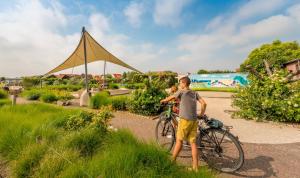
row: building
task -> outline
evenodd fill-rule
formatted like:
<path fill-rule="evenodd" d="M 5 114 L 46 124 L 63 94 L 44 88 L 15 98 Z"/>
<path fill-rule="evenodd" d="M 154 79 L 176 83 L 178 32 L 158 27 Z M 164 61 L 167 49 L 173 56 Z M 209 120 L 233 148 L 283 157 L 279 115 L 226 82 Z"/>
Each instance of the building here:
<path fill-rule="evenodd" d="M 295 75 L 292 79 L 295 80 L 299 80 L 300 78 L 300 59 L 297 59 L 293 60 L 283 64 L 283 68 L 284 67 L 291 73 Z"/>
<path fill-rule="evenodd" d="M 120 74 L 114 73 L 116 74 L 112 74 L 112 77 L 116 79 L 117 80 L 121 80 L 122 78 L 122 74 Z"/>

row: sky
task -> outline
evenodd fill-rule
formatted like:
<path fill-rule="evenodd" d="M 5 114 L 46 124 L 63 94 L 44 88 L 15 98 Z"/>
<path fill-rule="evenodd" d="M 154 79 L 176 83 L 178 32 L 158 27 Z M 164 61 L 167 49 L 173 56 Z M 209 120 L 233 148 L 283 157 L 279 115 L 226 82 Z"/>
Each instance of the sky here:
<path fill-rule="evenodd" d="M 11 77 L 43 75 L 64 61 L 75 49 L 80 39 L 82 25 L 104 47 L 125 62 L 143 72 L 169 70 L 184 74 L 188 72 L 193 73 L 200 69 L 214 70 L 219 69 L 235 70 L 247 57 L 251 51 L 265 43 L 270 43 L 275 40 L 300 42 L 300 0 L 168 0 L 38 0 L 12 0 L 10 1 L 0 1 L 0 76 Z M 89 73 L 96 74 L 103 74 L 103 61 L 88 64 Z M 107 73 L 120 73 L 128 70 L 113 64 L 107 64 Z M 83 73 L 84 66 L 79 66 L 59 73 Z"/>

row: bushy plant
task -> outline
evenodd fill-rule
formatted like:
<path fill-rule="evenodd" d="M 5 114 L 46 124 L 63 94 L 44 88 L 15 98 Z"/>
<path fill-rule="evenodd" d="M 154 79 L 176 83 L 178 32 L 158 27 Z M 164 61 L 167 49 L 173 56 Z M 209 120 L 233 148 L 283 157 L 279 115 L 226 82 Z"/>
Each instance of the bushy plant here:
<path fill-rule="evenodd" d="M 127 83 L 129 84 L 125 84 L 125 88 L 130 89 L 141 89 L 145 88 L 145 84 L 143 83 Z"/>
<path fill-rule="evenodd" d="M 115 83 L 109 83 L 108 88 L 113 89 L 119 89 L 119 85 Z"/>
<path fill-rule="evenodd" d="M 96 94 L 90 98 L 90 104 L 89 106 L 94 109 L 98 109 L 102 106 L 105 106 L 110 104 L 109 95 L 107 92 L 100 92 Z"/>
<path fill-rule="evenodd" d="M 24 95 L 26 99 L 31 100 L 38 100 L 42 94 L 43 92 L 40 90 L 36 89 L 32 89 L 30 90 L 26 90 L 22 93 L 23 97 Z"/>
<path fill-rule="evenodd" d="M 266 75 L 263 76 L 263 79 L 258 79 L 254 76 L 250 76 L 250 84 L 244 88 L 241 88 L 239 91 L 234 97 L 233 105 L 239 107 L 240 110 L 234 114 L 248 119 L 263 120 L 267 120 L 285 122 L 300 122 L 300 83 L 289 83 L 285 78 L 287 73 L 281 70 L 282 71 L 277 71 L 270 77 Z"/>
<path fill-rule="evenodd" d="M 105 130 L 107 126 L 108 120 L 112 118 L 113 117 L 112 112 L 112 108 L 109 106 L 102 106 L 98 112 L 97 113 L 93 113 L 84 111 L 82 111 L 77 114 L 69 116 L 64 124 L 64 128 L 67 130 L 79 130 L 88 126 L 90 126 L 96 128 Z"/>
<path fill-rule="evenodd" d="M 77 91 L 81 89 L 82 87 L 82 86 L 78 84 L 79 85 L 65 85 L 62 84 L 58 85 L 53 85 L 45 87 L 48 89 L 55 90 L 63 91 L 61 90 L 70 91 Z"/>
<path fill-rule="evenodd" d="M 26 87 L 26 89 L 29 88 L 36 86 L 40 84 L 41 80 L 39 77 L 26 77 L 22 78 L 22 83 L 25 89 Z"/>
<path fill-rule="evenodd" d="M 43 93 L 40 98 L 41 98 L 42 101 L 48 103 L 53 103 L 53 102 L 58 100 L 58 98 L 54 93 L 50 92 L 45 92 L 47 93 Z"/>
<path fill-rule="evenodd" d="M 0 90 L 0 99 L 6 99 L 8 97 L 8 93 L 5 91 L 1 89 Z"/>
<path fill-rule="evenodd" d="M 112 110 L 111 106 L 102 106 L 100 110 L 93 116 L 91 126 L 101 129 L 106 128 L 109 120 L 113 117 Z"/>
<path fill-rule="evenodd" d="M 145 115 L 153 115 L 157 114 L 161 111 L 160 100 L 166 97 L 166 93 L 164 89 L 162 88 L 161 87 L 159 83 L 146 81 L 145 84 L 146 84 L 146 88 L 142 90 L 140 89 L 133 92 L 130 98 L 128 103 L 128 107 L 129 111 L 140 114 Z"/>
<path fill-rule="evenodd" d="M 93 117 L 93 113 L 90 113 L 85 111 L 81 111 L 80 113 L 73 115 L 69 116 L 65 124 L 65 129 L 68 130 L 78 130 L 85 127 L 91 123 Z"/>
<path fill-rule="evenodd" d="M 127 110 L 127 104 L 129 97 L 127 96 L 113 96 L 115 97 L 111 97 L 111 104 L 113 109 L 116 110 Z"/>
<path fill-rule="evenodd" d="M 65 101 L 70 100 L 74 98 L 70 93 L 71 92 L 63 91 L 57 91 L 56 93 L 58 100 L 60 100 Z"/>

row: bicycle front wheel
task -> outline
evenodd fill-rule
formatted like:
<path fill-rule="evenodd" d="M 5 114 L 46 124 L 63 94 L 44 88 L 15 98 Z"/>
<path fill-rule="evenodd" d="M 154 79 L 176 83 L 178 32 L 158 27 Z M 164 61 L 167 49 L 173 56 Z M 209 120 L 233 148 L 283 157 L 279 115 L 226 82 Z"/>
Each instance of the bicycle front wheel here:
<path fill-rule="evenodd" d="M 169 151 L 171 150 L 174 144 L 175 140 L 175 130 L 173 126 L 170 121 L 169 121 L 165 119 L 159 119 L 159 120 L 157 123 L 155 131 L 156 139 L 157 143 L 161 146 Z"/>
<path fill-rule="evenodd" d="M 223 172 L 234 172 L 241 168 L 244 162 L 244 153 L 242 148 L 237 138 L 227 131 L 222 129 L 209 128 L 200 133 L 200 141 L 201 145 L 200 149 L 200 153 L 202 157 L 207 163 L 210 167 Z"/>

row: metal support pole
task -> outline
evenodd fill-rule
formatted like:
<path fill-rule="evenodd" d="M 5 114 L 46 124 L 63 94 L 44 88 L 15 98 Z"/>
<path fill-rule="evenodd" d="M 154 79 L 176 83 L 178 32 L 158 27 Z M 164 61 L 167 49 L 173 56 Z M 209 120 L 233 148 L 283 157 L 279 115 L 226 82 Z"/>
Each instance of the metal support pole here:
<path fill-rule="evenodd" d="M 85 27 L 83 27 L 82 30 L 83 39 L 84 51 L 84 55 L 85 69 L 85 80 L 86 90 L 89 94 L 88 82 L 88 78 L 87 63 L 87 59 L 86 44 L 85 31 Z"/>
<path fill-rule="evenodd" d="M 104 64 L 103 77 L 103 88 L 105 88 L 106 76 L 105 78 L 106 74 L 106 60 L 104 60 Z"/>

